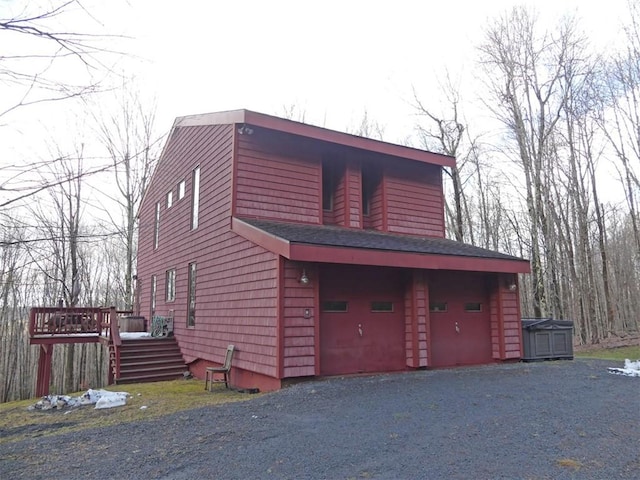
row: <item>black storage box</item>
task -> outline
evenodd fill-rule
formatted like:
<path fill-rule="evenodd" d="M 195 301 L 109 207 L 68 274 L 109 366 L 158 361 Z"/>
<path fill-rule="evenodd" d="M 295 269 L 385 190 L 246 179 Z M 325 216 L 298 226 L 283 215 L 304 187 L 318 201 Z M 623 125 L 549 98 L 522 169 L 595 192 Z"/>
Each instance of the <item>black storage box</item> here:
<path fill-rule="evenodd" d="M 573 322 L 566 320 L 557 320 L 550 318 L 522 318 L 523 350 L 522 361 L 530 361 L 556 359 L 573 359 Z"/>

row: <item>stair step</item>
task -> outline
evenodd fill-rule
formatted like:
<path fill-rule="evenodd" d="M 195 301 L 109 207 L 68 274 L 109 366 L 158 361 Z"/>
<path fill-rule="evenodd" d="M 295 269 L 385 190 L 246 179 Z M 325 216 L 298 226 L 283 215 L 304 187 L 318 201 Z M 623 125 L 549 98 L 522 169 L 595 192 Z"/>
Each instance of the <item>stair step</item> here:
<path fill-rule="evenodd" d="M 171 369 L 155 370 L 134 370 L 127 372 L 121 372 L 119 379 L 127 379 L 136 378 L 164 376 L 168 375 L 175 376 L 183 376 L 186 369 L 179 367 L 175 367 Z"/>
<path fill-rule="evenodd" d="M 120 350 L 121 358 L 122 356 L 139 355 L 154 355 L 166 353 L 172 353 L 181 354 L 180 350 L 176 346 L 176 348 L 152 349 L 128 349 Z"/>
<path fill-rule="evenodd" d="M 120 363 L 138 362 L 146 360 L 171 360 L 172 358 L 176 358 L 182 360 L 182 354 L 179 352 L 161 352 L 149 354 L 145 353 L 139 353 L 127 355 L 120 355 Z"/>
<path fill-rule="evenodd" d="M 188 371 L 177 342 L 173 336 L 168 338 L 149 338 L 124 340 L 119 348 L 120 364 L 120 371 L 113 374 L 117 377 L 114 381 L 118 384 L 123 383 L 149 382 L 178 379 L 183 377 L 184 372 Z M 114 355 L 112 349 L 111 356 L 112 369 L 116 370 L 113 364 Z"/>
<path fill-rule="evenodd" d="M 166 374 L 150 375 L 142 375 L 133 377 L 129 377 L 119 378 L 115 380 L 115 384 L 140 383 L 166 381 L 174 380 L 183 378 L 183 374 L 170 374 Z"/>
<path fill-rule="evenodd" d="M 176 363 L 174 364 L 166 364 L 154 365 L 148 366 L 144 365 L 126 369 L 126 372 L 123 372 L 121 367 L 121 377 L 124 373 L 128 374 L 132 374 L 140 372 L 152 373 L 176 370 L 183 372 L 189 369 L 182 363 Z"/>
<path fill-rule="evenodd" d="M 156 351 L 175 350 L 179 350 L 179 346 L 175 343 L 168 344 L 159 344 L 137 345 L 123 345 L 118 349 L 122 352 L 137 351 Z"/>
<path fill-rule="evenodd" d="M 121 371 L 126 369 L 128 370 L 138 368 L 150 368 L 158 366 L 169 366 L 167 365 L 179 366 L 185 369 L 185 365 L 181 358 L 176 358 L 171 361 L 164 360 L 160 359 L 160 360 L 137 362 L 121 362 L 120 367 Z"/>

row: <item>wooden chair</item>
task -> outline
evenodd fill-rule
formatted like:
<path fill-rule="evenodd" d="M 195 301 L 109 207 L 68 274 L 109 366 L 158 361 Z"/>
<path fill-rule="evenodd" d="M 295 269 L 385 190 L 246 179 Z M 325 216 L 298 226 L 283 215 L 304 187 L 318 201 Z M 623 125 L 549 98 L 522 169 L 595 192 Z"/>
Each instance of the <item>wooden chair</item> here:
<path fill-rule="evenodd" d="M 228 345 L 226 352 L 224 363 L 221 367 L 206 367 L 205 386 L 205 390 L 211 391 L 214 382 L 224 382 L 226 388 L 229 388 L 231 367 L 232 359 L 235 347 L 232 345 Z M 224 379 L 215 379 L 215 374 L 223 374 Z"/>

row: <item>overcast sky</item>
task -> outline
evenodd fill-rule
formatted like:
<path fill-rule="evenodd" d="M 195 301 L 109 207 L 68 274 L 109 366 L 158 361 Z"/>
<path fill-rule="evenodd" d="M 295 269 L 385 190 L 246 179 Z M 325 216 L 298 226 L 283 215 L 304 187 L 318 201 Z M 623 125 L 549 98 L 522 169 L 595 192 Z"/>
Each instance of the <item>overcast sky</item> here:
<path fill-rule="evenodd" d="M 137 54 L 149 62 L 133 63 L 132 70 L 143 70 L 149 90 L 158 92 L 162 117 L 239 108 L 246 108 L 277 114 L 286 105 L 297 105 L 311 121 L 340 129 L 359 123 L 364 111 L 387 127 L 391 140 L 399 140 L 413 124 L 410 114 L 411 89 L 414 85 L 425 102 L 430 102 L 445 68 L 462 78 L 469 96 L 477 76 L 476 49 L 487 21 L 519 2 L 507 0 L 468 1 L 260 1 L 219 1 L 152 2 L 131 2 L 131 15 L 127 17 L 124 33 L 136 38 L 132 43 Z M 576 12 L 589 36 L 599 46 L 612 42 L 627 0 L 592 1 L 544 0 L 534 2 L 542 18 L 553 24 L 562 14 Z M 121 12 L 110 10 L 112 16 L 123 17 Z"/>
<path fill-rule="evenodd" d="M 447 68 L 454 78 L 459 78 L 470 116 L 480 115 L 471 103 L 481 96 L 476 48 L 486 23 L 519 2 L 509 0 L 389 1 L 198 1 L 86 0 L 81 2 L 96 20 L 79 11 L 76 20 L 65 17 L 69 29 L 128 36 L 112 46 L 131 55 L 118 60 L 115 69 L 135 78 L 144 95 L 157 97 L 158 106 L 157 129 L 167 132 L 176 116 L 231 109 L 246 108 L 270 114 L 281 114 L 284 108 L 295 105 L 307 121 L 340 130 L 356 127 L 365 111 L 385 128 L 385 140 L 401 142 L 414 133 L 415 120 L 410 103 L 414 86 L 425 105 L 438 104 L 437 84 Z M 69 103 L 24 109 L 2 119 L 4 124 L 0 129 L 0 156 L 16 158 L 31 155 L 44 138 L 83 128 L 82 111 Z M 551 25 L 563 14 L 577 13 L 588 36 L 600 49 L 614 42 L 627 0 L 592 1 L 541 0 L 533 2 L 543 20 Z M 0 0 L 0 18 L 24 3 L 17 0 Z M 7 85 L 0 85 L 2 95 L 13 95 Z M 0 49 L 12 48 L 5 43 Z"/>

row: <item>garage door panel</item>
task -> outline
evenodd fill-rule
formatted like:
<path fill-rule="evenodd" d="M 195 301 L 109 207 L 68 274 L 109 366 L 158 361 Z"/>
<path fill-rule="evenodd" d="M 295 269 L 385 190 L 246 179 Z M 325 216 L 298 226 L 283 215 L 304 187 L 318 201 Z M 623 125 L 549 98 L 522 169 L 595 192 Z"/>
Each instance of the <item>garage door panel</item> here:
<path fill-rule="evenodd" d="M 436 367 L 490 363 L 492 359 L 492 351 L 490 331 L 490 316 L 488 310 L 488 295 L 486 289 L 485 277 L 469 275 L 450 275 L 442 274 L 430 288 L 430 299 L 434 304 L 447 305 L 443 311 L 430 311 L 431 351 L 432 365 Z"/>
<path fill-rule="evenodd" d="M 400 272 L 390 269 L 371 269 L 362 267 L 357 269 L 339 268 L 325 269 L 321 275 L 321 305 L 326 301 L 349 299 L 347 311 L 338 313 L 321 311 L 320 320 L 321 370 L 322 375 L 400 370 L 405 369 L 403 288 Z M 393 306 L 393 312 L 371 312 L 371 306 L 374 301 L 390 302 Z"/>

